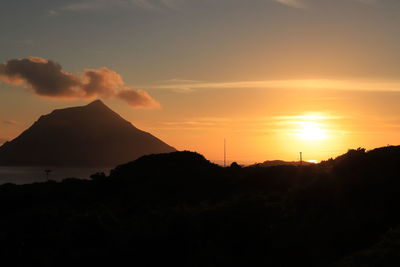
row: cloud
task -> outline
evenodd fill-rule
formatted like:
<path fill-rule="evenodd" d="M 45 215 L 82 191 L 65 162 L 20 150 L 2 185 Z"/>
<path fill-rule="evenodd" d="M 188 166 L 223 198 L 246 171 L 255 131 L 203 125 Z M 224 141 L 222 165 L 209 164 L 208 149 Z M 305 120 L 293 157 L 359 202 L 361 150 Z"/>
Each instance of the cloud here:
<path fill-rule="evenodd" d="M 122 78 L 119 74 L 107 68 L 104 67 L 98 70 L 94 69 L 88 69 L 84 71 L 83 78 L 83 83 L 82 88 L 85 93 L 87 97 L 95 97 L 98 95 L 108 98 L 115 95 L 115 88 L 121 88 L 124 84 Z"/>
<path fill-rule="evenodd" d="M 20 124 L 16 121 L 10 120 L 5 120 L 1 121 L 2 124 L 7 125 L 16 125 Z"/>
<path fill-rule="evenodd" d="M 25 40 L 17 41 L 16 43 L 21 46 L 28 47 L 38 47 L 39 45 L 39 43 L 38 42 L 34 40 L 31 40 L 27 39 L 29 40 Z"/>
<path fill-rule="evenodd" d="M 163 5 L 168 8 L 173 9 L 179 9 L 182 5 L 185 0 L 160 0 Z"/>
<path fill-rule="evenodd" d="M 354 1 L 366 4 L 368 4 L 376 3 L 380 0 L 352 0 Z"/>
<path fill-rule="evenodd" d="M 190 93 L 198 90 L 239 89 L 273 89 L 310 90 L 334 90 L 357 91 L 369 91 L 392 92 L 400 92 L 400 81 L 370 80 L 346 80 L 324 79 L 291 79 L 286 80 L 271 80 L 249 81 L 219 82 L 210 82 L 190 81 L 184 82 L 184 80 L 181 81 L 161 83 L 150 87 L 154 89 L 159 89 L 177 92 Z"/>
<path fill-rule="evenodd" d="M 295 8 L 306 8 L 307 6 L 305 2 L 307 1 L 305 0 L 273 0 L 271 1 L 277 2 L 284 5 Z M 365 4 L 371 4 L 376 3 L 381 0 L 348 0 L 350 1 L 357 2 Z"/>
<path fill-rule="evenodd" d="M 79 0 L 56 8 L 48 11 L 48 16 L 55 16 L 64 11 L 75 12 L 86 12 L 103 10 L 107 10 L 111 8 L 138 8 L 154 10 L 181 10 L 183 5 L 187 2 L 191 1 L 193 2 L 195 0 Z M 307 8 L 309 6 L 307 4 L 308 0 L 268 0 L 266 1 L 278 3 L 289 7 L 301 9 Z M 357 2 L 365 4 L 371 4 L 379 2 L 381 0 L 346 0 L 352 2 Z M 228 3 L 231 0 L 224 0 Z"/>
<path fill-rule="evenodd" d="M 158 102 L 145 92 L 141 90 L 136 90 L 126 87 L 120 74 L 105 67 L 98 69 L 86 69 L 79 75 L 66 72 L 63 70 L 61 65 L 53 61 L 36 57 L 30 57 L 21 59 L 12 59 L 0 64 L 0 81 L 25 88 L 40 96 L 58 99 L 82 99 L 105 98 L 116 97 L 125 101 L 134 108 L 154 108 Z"/>
<path fill-rule="evenodd" d="M 160 104 L 155 100 L 148 95 L 148 93 L 142 90 L 134 90 L 126 88 L 118 92 L 117 97 L 121 99 L 126 101 L 129 105 L 141 108 L 147 108 L 145 107 L 152 108 L 160 108 Z"/>
<path fill-rule="evenodd" d="M 302 1 L 298 0 L 272 0 L 274 1 L 282 4 L 288 6 L 296 8 L 305 8 L 306 6 Z"/>
<path fill-rule="evenodd" d="M 139 7 L 147 9 L 151 9 L 155 8 L 154 4 L 153 4 L 148 0 L 132 0 L 131 3 Z"/>
<path fill-rule="evenodd" d="M 125 7 L 135 6 L 143 8 L 154 8 L 154 5 L 148 0 L 127 0 L 129 1 L 123 0 L 81 0 L 83 1 L 74 2 L 58 8 L 60 10 L 73 11 L 77 12 L 82 11 L 93 11 L 102 9 L 106 9 L 112 7 L 122 7 L 127 8 Z"/>
<path fill-rule="evenodd" d="M 41 96 L 56 97 L 77 97 L 79 93 L 78 89 L 81 84 L 80 78 L 72 74 L 64 72 L 59 64 L 45 59 L 34 57 L 28 57 L 30 58 L 18 59 L 13 59 L 0 64 L 0 80 L 17 86 L 27 84 L 32 91 Z"/>
<path fill-rule="evenodd" d="M 47 16 L 52 17 L 59 15 L 57 11 L 52 9 L 50 10 L 48 10 L 47 15 Z"/>
<path fill-rule="evenodd" d="M 58 11 L 65 11 L 78 12 L 93 11 L 102 10 L 112 8 L 129 8 L 134 7 L 146 9 L 178 9 L 186 0 L 82 0 L 80 1 L 74 2 L 54 9 L 49 11 L 49 15 L 54 15 L 58 14 Z"/>
<path fill-rule="evenodd" d="M 345 119 L 352 119 L 349 117 L 337 116 L 333 116 L 328 113 L 307 113 L 309 114 L 295 115 L 265 116 L 247 117 L 193 117 L 188 120 L 174 121 L 163 122 L 157 125 L 154 129 L 159 129 L 177 131 L 194 131 L 198 130 L 207 131 L 211 131 L 230 128 L 230 131 L 239 132 L 250 132 L 259 134 L 288 133 L 288 126 L 298 126 L 299 124 L 312 122 L 313 125 L 317 125 L 332 134 L 344 133 L 340 129 L 336 129 L 330 121 L 342 121 Z M 297 127 L 289 127 L 296 129 Z"/>
<path fill-rule="evenodd" d="M 75 11 L 79 11 L 96 10 L 104 7 L 104 1 L 84 1 L 82 2 L 72 3 L 59 8 L 60 10 Z"/>

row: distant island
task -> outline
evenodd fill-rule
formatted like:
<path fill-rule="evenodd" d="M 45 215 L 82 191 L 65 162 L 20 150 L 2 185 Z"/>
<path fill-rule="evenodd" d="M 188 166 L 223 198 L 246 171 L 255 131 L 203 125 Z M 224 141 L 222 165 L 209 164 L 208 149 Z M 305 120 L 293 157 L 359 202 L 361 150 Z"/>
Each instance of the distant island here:
<path fill-rule="evenodd" d="M 303 162 L 297 161 L 292 161 L 274 160 L 268 160 L 261 163 L 256 163 L 250 166 L 261 167 L 269 167 L 285 165 L 292 165 L 296 166 L 303 165 L 303 166 L 308 165 L 312 165 L 316 163 L 305 161 L 301 161 Z"/>
<path fill-rule="evenodd" d="M 171 152 L 176 151 L 176 149 L 152 135 L 137 128 L 109 108 L 99 99 L 85 106 L 55 110 L 50 114 L 42 116 L 28 129 L 12 141 L 4 143 L 0 148 L 0 166 L 57 166 L 80 167 L 110 167 L 134 160 L 144 155 Z"/>

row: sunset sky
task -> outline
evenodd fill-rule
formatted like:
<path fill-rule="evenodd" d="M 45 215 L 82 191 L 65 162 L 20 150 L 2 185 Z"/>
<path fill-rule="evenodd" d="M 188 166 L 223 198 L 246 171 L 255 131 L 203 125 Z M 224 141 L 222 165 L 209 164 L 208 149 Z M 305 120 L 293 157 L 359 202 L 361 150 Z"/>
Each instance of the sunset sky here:
<path fill-rule="evenodd" d="M 301 150 L 306 160 L 322 160 L 342 154 L 350 148 L 364 147 L 370 149 L 374 147 L 399 144 L 400 130 L 400 0 L 50 0 L 2 0 L 0 4 L 0 143 L 16 137 L 42 115 L 50 112 L 54 109 L 85 104 L 98 98 L 140 129 L 150 132 L 177 149 L 197 151 L 213 161 L 220 162 L 223 158 L 223 141 L 227 140 L 228 161 L 237 161 L 244 164 L 276 159 L 297 160 Z M 31 73 L 30 68 L 42 64 L 47 71 Z M 54 86 L 62 78 L 66 85 Z M 55 74 L 58 78 L 46 77 Z"/>

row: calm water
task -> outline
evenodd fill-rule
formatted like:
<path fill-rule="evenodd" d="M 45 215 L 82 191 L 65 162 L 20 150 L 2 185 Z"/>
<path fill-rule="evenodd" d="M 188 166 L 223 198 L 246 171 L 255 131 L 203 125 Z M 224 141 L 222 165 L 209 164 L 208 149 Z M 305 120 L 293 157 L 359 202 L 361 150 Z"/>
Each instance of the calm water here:
<path fill-rule="evenodd" d="M 61 168 L 53 167 L 55 168 L 41 167 L 0 167 L 0 184 L 9 183 L 22 184 L 38 182 L 42 182 L 47 180 L 46 175 L 44 171 L 46 169 L 51 169 L 52 171 L 49 175 L 50 180 L 60 181 L 66 178 L 72 178 L 88 179 L 90 175 L 98 172 L 104 172 L 108 175 L 110 169 L 92 168 Z"/>

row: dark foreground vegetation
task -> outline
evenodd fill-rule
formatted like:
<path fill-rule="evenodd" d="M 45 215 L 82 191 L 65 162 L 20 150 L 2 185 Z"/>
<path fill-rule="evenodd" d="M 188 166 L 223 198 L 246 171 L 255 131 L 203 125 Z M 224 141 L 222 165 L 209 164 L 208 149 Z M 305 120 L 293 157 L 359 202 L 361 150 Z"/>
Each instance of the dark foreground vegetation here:
<path fill-rule="evenodd" d="M 2 262 L 12 261 L 12 266 L 64 266 L 109 264 L 115 266 L 333 266 L 400 266 L 400 147 L 386 147 L 367 152 L 363 149 L 353 150 L 333 160 L 310 166 L 241 167 L 237 165 L 227 168 L 220 167 L 209 162 L 199 154 L 184 152 L 147 156 L 114 169 L 108 177 L 102 174 L 93 175 L 90 181 L 67 179 L 59 183 L 50 181 L 45 183 L 25 185 L 6 184 L 0 187 L 0 235 Z"/>

